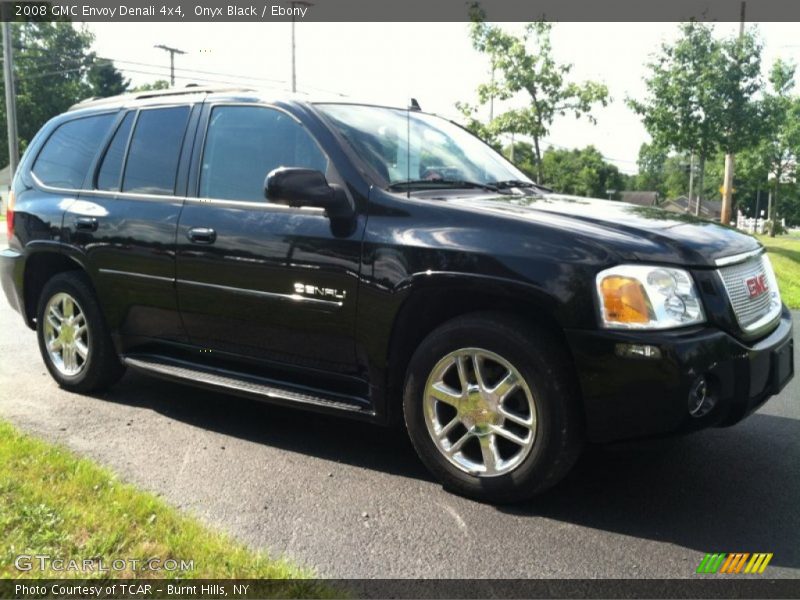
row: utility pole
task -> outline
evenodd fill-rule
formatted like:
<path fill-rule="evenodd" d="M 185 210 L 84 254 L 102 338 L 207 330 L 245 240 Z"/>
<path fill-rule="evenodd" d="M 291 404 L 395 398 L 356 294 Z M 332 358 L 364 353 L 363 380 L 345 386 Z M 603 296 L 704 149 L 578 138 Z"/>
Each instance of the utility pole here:
<path fill-rule="evenodd" d="M 693 149 L 690 156 L 689 175 L 689 198 L 687 204 L 687 212 L 691 211 L 693 197 L 694 183 L 694 165 L 695 155 Z"/>
<path fill-rule="evenodd" d="M 293 0 L 291 3 L 291 89 L 292 93 L 296 93 L 296 48 L 295 25 L 296 24 L 295 11 L 295 6 L 308 7 L 313 6 L 313 3 L 305 0 Z"/>
<path fill-rule="evenodd" d="M 175 86 L 174 64 L 174 60 L 175 54 L 185 54 L 187 53 L 179 49 L 160 44 L 161 45 L 155 45 L 154 48 L 161 49 L 169 52 L 170 56 L 170 82 L 171 86 Z"/>
<path fill-rule="evenodd" d="M 731 218 L 732 200 L 734 172 L 734 155 L 728 152 L 725 156 L 725 165 L 721 212 L 721 217 L 720 219 L 722 224 L 728 224 Z M 744 0 L 741 2 L 740 17 L 739 40 L 741 41 L 744 35 L 744 29 L 746 4 Z"/>
<path fill-rule="evenodd" d="M 4 21 L 2 25 L 3 45 L 3 63 L 7 120 L 9 163 L 9 178 L 12 179 L 19 163 L 19 152 L 17 126 L 15 86 L 13 68 L 13 55 L 11 25 L 10 21 Z"/>

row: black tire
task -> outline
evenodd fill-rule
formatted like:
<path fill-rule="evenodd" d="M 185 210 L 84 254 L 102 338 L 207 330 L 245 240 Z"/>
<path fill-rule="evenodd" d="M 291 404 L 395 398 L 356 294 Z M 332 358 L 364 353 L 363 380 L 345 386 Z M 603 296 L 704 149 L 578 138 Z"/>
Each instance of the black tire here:
<path fill-rule="evenodd" d="M 70 271 L 56 275 L 48 281 L 41 293 L 37 310 L 37 336 L 40 350 L 47 369 L 60 387 L 73 392 L 85 393 L 102 391 L 120 379 L 125 371 L 111 339 L 110 333 L 90 282 L 84 273 L 77 271 Z M 88 332 L 87 341 L 88 353 L 78 372 L 72 375 L 66 374 L 59 370 L 49 352 L 45 338 L 45 311 L 51 299 L 60 294 L 67 294 L 75 300 L 84 316 Z"/>
<path fill-rule="evenodd" d="M 403 402 L 406 426 L 415 449 L 423 462 L 448 490 L 474 499 L 496 503 L 516 502 L 531 498 L 558 483 L 575 463 L 583 445 L 583 430 L 578 393 L 571 361 L 562 341 L 546 328 L 501 313 L 483 312 L 455 318 L 436 329 L 424 339 L 412 357 L 407 371 Z M 437 363 L 451 352 L 477 347 L 500 356 L 510 363 L 524 379 L 534 399 L 536 418 L 535 435 L 527 455 L 510 472 L 490 477 L 471 474 L 454 465 L 437 446 L 428 428 L 423 404 L 428 378 Z"/>

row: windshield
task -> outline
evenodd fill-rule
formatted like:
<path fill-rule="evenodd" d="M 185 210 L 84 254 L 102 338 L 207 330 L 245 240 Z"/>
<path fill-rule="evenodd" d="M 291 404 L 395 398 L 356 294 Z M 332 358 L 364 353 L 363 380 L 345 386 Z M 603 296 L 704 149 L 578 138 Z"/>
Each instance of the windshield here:
<path fill-rule="evenodd" d="M 389 182 L 389 187 L 441 185 L 452 183 L 456 187 L 491 187 L 499 183 L 515 182 L 530 185 L 530 181 L 523 173 L 490 147 L 462 128 L 440 117 L 413 111 L 373 106 L 338 104 L 317 104 L 318 108 L 325 114 L 358 154 Z"/>

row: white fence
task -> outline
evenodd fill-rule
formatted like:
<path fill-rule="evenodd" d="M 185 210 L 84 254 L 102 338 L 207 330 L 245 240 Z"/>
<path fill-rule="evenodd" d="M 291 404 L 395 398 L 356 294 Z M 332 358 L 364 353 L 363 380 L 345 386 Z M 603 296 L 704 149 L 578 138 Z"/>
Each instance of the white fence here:
<path fill-rule="evenodd" d="M 766 233 L 768 220 L 761 218 L 746 217 L 740 211 L 737 216 L 736 227 L 737 229 L 745 231 L 751 234 L 757 233 L 758 234 L 762 234 Z M 780 219 L 781 224 L 785 229 L 785 219 Z"/>

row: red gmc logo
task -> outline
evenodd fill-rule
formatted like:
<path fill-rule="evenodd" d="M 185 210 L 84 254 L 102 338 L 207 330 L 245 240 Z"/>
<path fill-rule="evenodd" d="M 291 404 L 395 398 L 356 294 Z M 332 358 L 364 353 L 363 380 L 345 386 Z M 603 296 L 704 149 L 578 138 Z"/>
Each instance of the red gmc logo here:
<path fill-rule="evenodd" d="M 765 275 L 762 274 L 745 280 L 746 285 L 751 299 L 759 296 L 769 290 Z"/>

